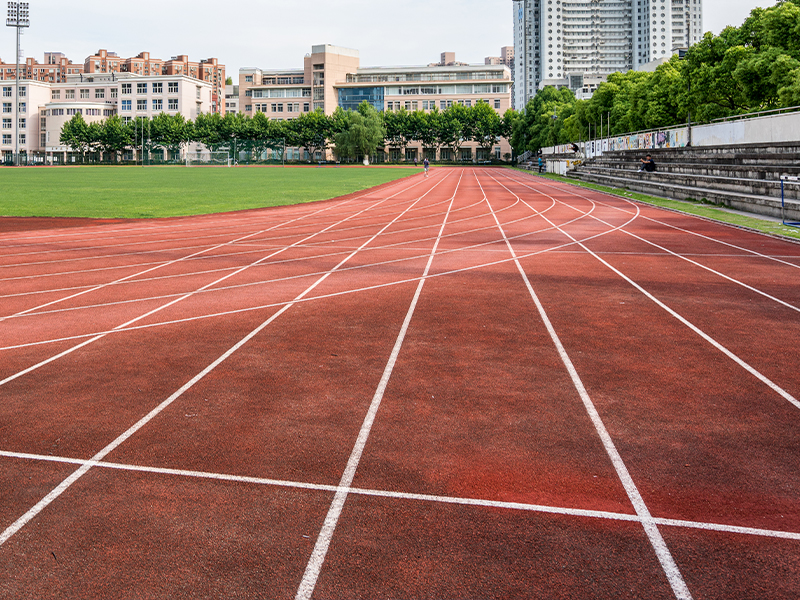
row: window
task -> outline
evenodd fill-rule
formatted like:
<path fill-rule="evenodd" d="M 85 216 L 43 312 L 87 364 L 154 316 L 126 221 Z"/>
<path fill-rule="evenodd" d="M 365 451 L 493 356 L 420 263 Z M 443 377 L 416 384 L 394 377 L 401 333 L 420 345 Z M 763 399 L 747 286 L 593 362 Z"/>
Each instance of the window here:
<path fill-rule="evenodd" d="M 90 90 L 88 89 L 80 89 L 80 98 L 83 99 L 89 99 L 90 95 Z"/>
<path fill-rule="evenodd" d="M 152 102 L 152 107 L 154 111 L 162 111 L 163 109 L 163 100 L 161 99 L 153 99 Z"/>
<path fill-rule="evenodd" d="M 22 133 L 20 134 L 19 135 L 19 144 L 21 145 L 25 145 L 26 143 L 26 134 Z"/>
<path fill-rule="evenodd" d="M 12 120 L 9 118 L 4 118 L 2 121 L 2 129 L 11 129 L 12 127 Z"/>
<path fill-rule="evenodd" d="M 123 83 L 121 86 L 121 93 L 124 95 L 128 95 L 132 94 L 132 84 L 130 83 Z"/>
<path fill-rule="evenodd" d="M 19 104 L 19 112 L 22 113 L 26 112 L 26 103 L 22 102 L 20 103 Z"/>
<path fill-rule="evenodd" d="M 494 104 L 494 108 L 498 110 L 500 110 L 501 106 L 501 100 L 499 99 L 495 99 Z"/>
<path fill-rule="evenodd" d="M 117 98 L 118 96 L 118 89 L 116 88 L 112 88 L 110 91 L 110 98 Z"/>
<path fill-rule="evenodd" d="M 122 100 L 121 103 L 121 110 L 124 111 L 131 111 L 132 109 L 132 101 L 130 100 Z"/>
<path fill-rule="evenodd" d="M 168 93 L 173 94 L 178 93 L 178 82 L 169 82 L 168 85 Z"/>
<path fill-rule="evenodd" d="M 5 87 L 5 85 L 2 89 L 2 93 L 3 97 L 12 97 L 12 88 L 10 87 Z"/>
<path fill-rule="evenodd" d="M 3 134 L 2 139 L 3 146 L 4 145 L 11 145 L 12 141 L 12 136 L 9 134 Z"/>
<path fill-rule="evenodd" d="M 147 83 L 137 83 L 137 94 L 141 95 L 142 94 L 146 94 L 147 92 Z"/>
<path fill-rule="evenodd" d="M 147 109 L 147 100 L 143 99 L 139 99 L 138 101 L 137 99 L 137 111 L 146 111 Z"/>
<path fill-rule="evenodd" d="M 253 76 L 245 76 L 245 82 L 250 83 L 254 82 L 253 81 Z"/>
<path fill-rule="evenodd" d="M 152 93 L 155 94 L 163 94 L 163 83 L 158 82 L 160 83 L 153 83 L 152 86 Z"/>
<path fill-rule="evenodd" d="M 308 103 L 304 103 L 303 107 L 303 111 L 306 112 L 310 112 L 310 104 Z"/>
<path fill-rule="evenodd" d="M 271 106 L 271 112 L 277 112 L 277 104 L 273 103 Z"/>
<path fill-rule="evenodd" d="M 168 109 L 171 111 L 177 111 L 178 109 L 178 99 L 169 99 L 168 102 Z"/>
<path fill-rule="evenodd" d="M 103 89 L 99 89 L 99 88 L 95 90 L 95 99 L 104 99 L 105 97 L 105 90 Z"/>
<path fill-rule="evenodd" d="M 12 104 L 10 103 L 3 103 L 2 113 L 11 113 L 12 111 Z"/>
<path fill-rule="evenodd" d="M 196 89 L 196 97 L 197 99 L 201 99 L 201 90 L 202 88 L 198 86 Z"/>
<path fill-rule="evenodd" d="M 51 95 L 51 99 L 54 100 L 60 100 L 61 95 L 61 91 L 59 90 L 52 90 Z"/>
<path fill-rule="evenodd" d="M 20 118 L 19 121 L 19 129 L 25 129 L 26 127 L 26 119 L 22 118 Z"/>
<path fill-rule="evenodd" d="M 26 88 L 25 86 L 21 86 L 19 89 L 19 97 L 26 97 Z"/>

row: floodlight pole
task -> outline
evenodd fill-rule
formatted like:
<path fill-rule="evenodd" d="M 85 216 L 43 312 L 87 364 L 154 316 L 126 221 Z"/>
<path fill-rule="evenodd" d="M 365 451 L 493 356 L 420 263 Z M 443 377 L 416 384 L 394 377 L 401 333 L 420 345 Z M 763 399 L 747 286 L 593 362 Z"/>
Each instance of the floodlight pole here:
<path fill-rule="evenodd" d="M 19 143 L 19 127 L 20 71 L 20 37 L 22 28 L 26 28 L 30 26 L 29 15 L 29 3 L 17 2 L 8 2 L 7 23 L 7 27 L 16 27 L 16 105 L 15 114 L 16 124 L 14 128 L 15 134 L 15 163 L 18 167 L 20 162 Z"/>

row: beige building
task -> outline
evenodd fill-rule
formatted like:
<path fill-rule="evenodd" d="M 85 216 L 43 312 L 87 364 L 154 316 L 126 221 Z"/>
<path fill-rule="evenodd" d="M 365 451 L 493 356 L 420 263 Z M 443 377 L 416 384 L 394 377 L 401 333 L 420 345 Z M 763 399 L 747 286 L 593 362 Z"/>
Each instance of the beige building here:
<path fill-rule="evenodd" d="M 274 71 L 254 68 L 239 69 L 239 102 L 241 112 L 251 116 L 260 112 L 272 119 L 287 120 L 317 109 L 322 109 L 326 115 L 331 115 L 337 107 L 353 111 L 363 101 L 368 101 L 379 111 L 420 111 L 443 110 L 457 103 L 469 107 L 484 100 L 502 116 L 511 106 L 511 70 L 504 65 L 468 65 L 456 62 L 454 53 L 443 53 L 441 63 L 419 67 L 385 67 L 361 68 L 359 51 L 328 45 L 312 47 L 312 53 L 306 56 L 303 69 Z M 448 156 L 444 150 L 436 158 L 446 160 L 486 160 L 488 156 L 480 157 L 475 142 L 466 142 L 459 157 Z M 412 143 L 401 157 L 400 150 L 389 151 L 390 160 L 421 160 L 424 151 L 429 155 L 431 150 Z M 502 140 L 492 152 L 492 157 L 504 157 L 512 151 L 506 139 Z"/>
<path fill-rule="evenodd" d="M 102 121 L 118 114 L 124 122 L 139 117 L 152 118 L 163 112 L 167 114 L 181 114 L 188 120 L 195 120 L 200 113 L 211 113 L 213 90 L 211 84 L 183 75 L 161 75 L 141 76 L 129 73 L 97 73 L 92 75 L 81 74 L 68 76 L 65 83 L 49 83 L 30 81 L 20 82 L 20 99 L 18 128 L 14 126 L 15 82 L 3 82 L 0 86 L 2 90 L 2 130 L 0 134 L 0 152 L 5 163 L 11 162 L 16 151 L 15 136 L 19 136 L 19 153 L 24 156 L 22 162 L 61 163 L 66 160 L 69 149 L 59 144 L 63 124 L 80 113 L 87 123 Z"/>

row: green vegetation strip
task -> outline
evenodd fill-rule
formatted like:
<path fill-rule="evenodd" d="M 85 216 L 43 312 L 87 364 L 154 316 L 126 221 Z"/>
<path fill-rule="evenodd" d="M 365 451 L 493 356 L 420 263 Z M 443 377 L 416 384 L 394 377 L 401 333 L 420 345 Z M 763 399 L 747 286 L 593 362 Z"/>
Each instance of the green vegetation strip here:
<path fill-rule="evenodd" d="M 587 188 L 615 195 L 653 205 L 725 223 L 758 231 L 763 233 L 800 240 L 800 228 L 786 226 L 779 222 L 767 220 L 731 212 L 717 208 L 711 204 L 705 204 L 661 198 L 647 195 L 620 188 L 615 188 L 581 181 L 553 174 L 536 174 L 537 176 L 568 183 L 581 187 Z M 519 169 L 514 169 L 530 174 L 532 172 Z"/>
<path fill-rule="evenodd" d="M 303 203 L 333 198 L 366 189 L 412 175 L 416 170 L 374 167 L 364 168 L 338 168 L 333 166 L 304 168 L 268 168 L 104 167 L 95 167 L 0 169 L 0 215 L 24 217 L 152 218 L 206 214 Z"/>

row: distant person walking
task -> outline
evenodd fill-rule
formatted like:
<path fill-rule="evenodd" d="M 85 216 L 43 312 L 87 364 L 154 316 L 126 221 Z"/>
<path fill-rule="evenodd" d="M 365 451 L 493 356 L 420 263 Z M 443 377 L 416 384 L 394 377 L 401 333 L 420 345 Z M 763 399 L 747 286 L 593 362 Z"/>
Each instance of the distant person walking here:
<path fill-rule="evenodd" d="M 640 161 L 642 163 L 638 171 L 639 172 L 656 172 L 656 164 L 649 153 L 645 158 Z"/>
<path fill-rule="evenodd" d="M 429 162 L 427 158 L 425 158 L 423 164 L 425 173 L 425 177 L 427 178 L 429 174 Z"/>
<path fill-rule="evenodd" d="M 539 155 L 538 162 L 538 171 L 539 173 L 543 173 L 544 171 L 544 162 L 542 157 L 540 156 Z"/>

